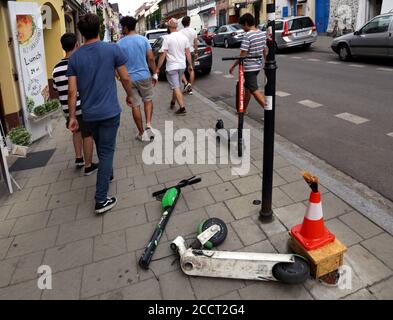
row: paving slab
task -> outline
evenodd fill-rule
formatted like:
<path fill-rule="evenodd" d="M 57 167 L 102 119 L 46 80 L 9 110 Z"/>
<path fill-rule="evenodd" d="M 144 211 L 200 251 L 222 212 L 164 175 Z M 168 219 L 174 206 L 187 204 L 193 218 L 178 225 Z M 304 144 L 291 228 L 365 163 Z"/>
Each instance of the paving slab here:
<path fill-rule="evenodd" d="M 136 268 L 136 264 L 135 255 L 130 253 L 84 266 L 84 272 L 82 282 L 81 297 L 85 298 L 130 285 L 137 282 L 138 278 Z"/>
<path fill-rule="evenodd" d="M 52 276 L 52 289 L 43 291 L 41 299 L 44 300 L 78 300 L 80 295 L 81 282 L 82 278 L 83 268 L 77 268 L 75 269 L 69 270 L 62 272 L 57 273 Z"/>
<path fill-rule="evenodd" d="M 127 250 L 126 245 L 126 240 L 125 231 L 115 231 L 115 232 L 99 235 L 94 238 L 94 261 L 98 261 L 104 259 L 120 255 L 126 253 Z"/>
<path fill-rule="evenodd" d="M 391 269 L 393 269 L 393 237 L 385 233 L 384 233 L 364 241 L 361 244 L 367 249 L 375 255 L 387 265 Z"/>
<path fill-rule="evenodd" d="M 378 299 L 383 300 L 392 300 L 393 298 L 393 277 L 392 277 L 387 280 L 380 283 L 374 285 L 369 288 L 370 292 Z"/>
<path fill-rule="evenodd" d="M 344 215 L 339 218 L 342 221 L 347 225 L 353 230 L 365 239 L 367 239 L 379 234 L 383 232 L 384 231 L 368 219 L 359 213 L 357 212 L 351 212 L 349 213 Z"/>
<path fill-rule="evenodd" d="M 161 300 L 161 297 L 159 283 L 156 279 L 147 279 L 149 280 L 142 281 L 133 285 L 101 295 L 100 299 L 103 300 Z"/>

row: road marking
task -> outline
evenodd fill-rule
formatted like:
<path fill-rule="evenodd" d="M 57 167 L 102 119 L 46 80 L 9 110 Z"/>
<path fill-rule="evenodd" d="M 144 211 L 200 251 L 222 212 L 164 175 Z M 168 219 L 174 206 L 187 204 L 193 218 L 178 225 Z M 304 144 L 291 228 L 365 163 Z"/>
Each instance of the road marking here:
<path fill-rule="evenodd" d="M 323 105 L 318 103 L 311 100 L 301 100 L 303 101 L 299 101 L 298 103 L 310 108 L 317 108 L 323 106 Z"/>
<path fill-rule="evenodd" d="M 326 63 L 331 64 L 337 65 L 341 64 L 341 62 L 335 61 L 330 61 Z"/>
<path fill-rule="evenodd" d="M 223 74 L 223 72 L 221 71 L 215 71 L 212 73 L 216 74 L 220 75 L 218 74 Z"/>
<path fill-rule="evenodd" d="M 319 59 L 311 58 L 306 60 L 309 60 L 307 61 L 315 62 L 322 61 Z"/>
<path fill-rule="evenodd" d="M 387 135 L 391 137 L 393 137 L 393 132 L 389 133 Z"/>
<path fill-rule="evenodd" d="M 349 64 L 350 67 L 360 68 L 364 68 L 365 66 L 366 65 L 356 64 Z"/>
<path fill-rule="evenodd" d="M 382 71 L 384 71 L 393 72 L 393 68 L 377 68 L 377 70 Z"/>
<path fill-rule="evenodd" d="M 282 97 L 286 97 L 291 95 L 292 94 L 282 91 L 277 91 L 276 94 L 277 96 Z"/>
<path fill-rule="evenodd" d="M 371 120 L 349 113 L 342 113 L 340 114 L 335 115 L 335 117 L 348 121 L 357 125 L 360 124 L 362 124 Z"/>
<path fill-rule="evenodd" d="M 224 77 L 230 79 L 234 78 L 234 76 L 230 74 L 226 74 L 225 76 L 224 74 Z"/>
<path fill-rule="evenodd" d="M 298 56 L 293 56 L 290 58 L 295 59 L 302 59 L 302 57 Z"/>

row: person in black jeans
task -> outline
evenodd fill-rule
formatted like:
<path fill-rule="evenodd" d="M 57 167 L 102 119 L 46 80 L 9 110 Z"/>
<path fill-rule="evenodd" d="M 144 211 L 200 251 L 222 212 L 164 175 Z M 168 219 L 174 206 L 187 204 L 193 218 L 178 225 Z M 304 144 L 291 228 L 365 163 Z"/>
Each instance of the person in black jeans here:
<path fill-rule="evenodd" d="M 99 161 L 95 198 L 96 202 L 95 213 L 101 214 L 110 210 L 116 205 L 117 201 L 116 197 L 108 197 L 109 182 L 113 173 L 113 160 L 116 143 L 117 131 L 119 127 L 121 110 L 117 95 L 115 75 L 116 71 L 127 94 L 126 102 L 131 108 L 132 104 L 132 91 L 131 80 L 126 67 L 127 58 L 118 46 L 100 41 L 99 35 L 100 25 L 99 17 L 94 14 L 87 14 L 78 21 L 78 28 L 85 40 L 85 44 L 70 56 L 67 74 L 69 81 L 69 129 L 73 132 L 78 129 L 78 122 L 75 115 L 77 96 L 78 91 L 81 101 L 83 119 L 88 129 L 92 131 L 97 150 Z"/>

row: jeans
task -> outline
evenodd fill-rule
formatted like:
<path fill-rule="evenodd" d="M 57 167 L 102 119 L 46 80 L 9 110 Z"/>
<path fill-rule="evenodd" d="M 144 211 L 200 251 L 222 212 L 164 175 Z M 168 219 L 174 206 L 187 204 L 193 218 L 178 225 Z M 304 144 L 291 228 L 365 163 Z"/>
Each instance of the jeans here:
<path fill-rule="evenodd" d="M 99 121 L 85 122 L 86 125 L 92 133 L 96 146 L 99 162 L 97 176 L 95 202 L 104 202 L 107 198 L 108 189 L 109 189 L 110 178 L 113 172 L 113 161 L 116 144 L 116 139 L 117 133 L 120 123 L 120 113 L 119 115 L 109 119 Z"/>

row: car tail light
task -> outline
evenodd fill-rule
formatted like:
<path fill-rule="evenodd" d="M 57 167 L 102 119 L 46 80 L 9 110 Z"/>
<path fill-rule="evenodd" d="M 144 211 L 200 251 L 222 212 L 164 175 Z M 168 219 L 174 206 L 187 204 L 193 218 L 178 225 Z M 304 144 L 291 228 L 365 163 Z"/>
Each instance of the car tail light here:
<path fill-rule="evenodd" d="M 284 30 L 281 35 L 281 37 L 287 37 L 292 35 L 291 31 L 290 33 L 289 30 L 289 26 L 288 21 L 285 21 L 284 24 Z"/>
<path fill-rule="evenodd" d="M 206 47 L 204 50 L 204 54 L 207 55 L 212 53 L 212 48 L 210 47 Z"/>

